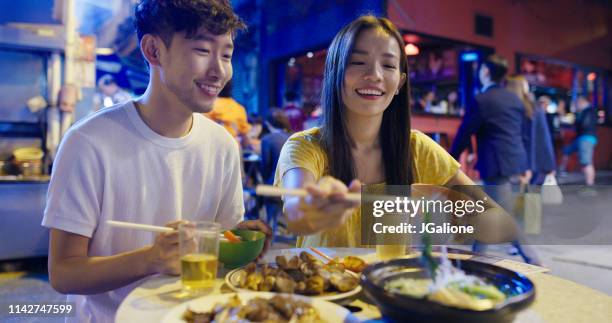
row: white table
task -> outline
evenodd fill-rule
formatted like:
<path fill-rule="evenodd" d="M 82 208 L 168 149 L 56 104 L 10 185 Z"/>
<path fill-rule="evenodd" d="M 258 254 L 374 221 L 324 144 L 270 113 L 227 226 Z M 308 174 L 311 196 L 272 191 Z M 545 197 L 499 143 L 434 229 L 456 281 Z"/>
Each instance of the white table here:
<path fill-rule="evenodd" d="M 584 322 L 612 322 L 612 297 L 582 285 L 544 273 L 541 267 L 532 266 L 498 258 L 466 255 L 454 255 L 454 257 L 465 259 L 474 259 L 494 263 L 500 266 L 523 272 L 533 281 L 536 287 L 536 298 L 530 309 L 520 313 L 515 322 L 548 322 L 552 323 L 565 322 L 571 323 Z M 173 307 L 187 300 L 182 300 L 177 297 L 181 288 L 180 278 L 175 276 L 153 276 L 145 281 L 131 292 L 121 304 L 116 315 L 116 323 L 133 322 L 160 322 L 166 313 Z M 332 257 L 336 256 L 355 255 L 359 256 L 368 262 L 376 261 L 374 249 L 348 248 L 319 248 L 324 252 Z M 350 305 L 361 307 L 361 311 L 353 314 L 361 319 L 377 321 L 381 314 L 376 307 L 368 303 L 364 295 L 360 295 Z M 265 257 L 265 261 L 272 262 L 277 255 L 294 255 L 306 249 L 289 249 L 271 250 Z M 224 283 L 225 270 L 221 270 L 212 293 L 224 293 L 232 291 Z"/>

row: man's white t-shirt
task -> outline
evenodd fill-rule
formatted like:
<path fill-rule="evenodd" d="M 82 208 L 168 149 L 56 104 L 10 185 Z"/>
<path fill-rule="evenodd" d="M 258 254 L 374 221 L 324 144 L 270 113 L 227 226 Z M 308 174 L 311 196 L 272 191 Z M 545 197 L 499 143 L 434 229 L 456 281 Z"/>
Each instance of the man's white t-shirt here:
<path fill-rule="evenodd" d="M 237 143 L 224 128 L 200 114 L 194 114 L 192 128 L 186 136 L 179 138 L 167 138 L 156 133 L 143 122 L 133 102 L 131 101 L 104 110 L 74 125 L 63 139 L 54 164 L 42 226 L 63 230 L 91 238 L 88 256 L 108 256 L 140 248 L 154 242 L 155 233 L 129 229 L 109 227 L 106 220 L 117 220 L 161 226 L 168 222 L 180 219 L 214 221 L 220 223 L 225 228 L 233 227 L 243 219 L 244 210 L 239 150 Z M 78 322 L 112 322 L 119 304 L 139 282 L 135 282 L 120 289 L 94 295 L 68 295 L 68 301 L 76 302 L 76 317 L 66 319 Z"/>

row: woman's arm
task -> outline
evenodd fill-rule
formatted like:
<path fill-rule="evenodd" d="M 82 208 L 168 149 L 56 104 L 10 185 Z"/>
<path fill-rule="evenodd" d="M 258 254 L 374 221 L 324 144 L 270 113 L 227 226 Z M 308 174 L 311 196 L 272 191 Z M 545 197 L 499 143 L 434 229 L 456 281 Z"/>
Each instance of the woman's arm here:
<path fill-rule="evenodd" d="M 517 225 L 512 216 L 507 213 L 504 209 L 491 198 L 465 174 L 459 170 L 444 186 L 458 193 L 450 197 L 452 199 L 460 198 L 461 194 L 466 198 L 485 201 L 485 211 L 479 214 L 467 215 L 457 219 L 459 224 L 465 224 L 474 226 L 474 233 L 472 238 L 484 243 L 499 243 L 513 241 L 518 235 L 519 231 Z"/>

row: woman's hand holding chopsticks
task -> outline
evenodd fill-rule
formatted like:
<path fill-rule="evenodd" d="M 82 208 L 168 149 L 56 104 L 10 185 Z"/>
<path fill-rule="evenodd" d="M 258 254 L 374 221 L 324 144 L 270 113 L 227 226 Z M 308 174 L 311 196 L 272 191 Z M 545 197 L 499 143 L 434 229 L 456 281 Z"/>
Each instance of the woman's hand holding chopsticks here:
<path fill-rule="evenodd" d="M 332 177 L 327 176 L 322 178 L 318 181 L 305 184 L 304 188 L 309 195 L 303 196 L 297 196 L 285 197 L 285 210 L 288 217 L 290 231 L 299 234 L 309 234 L 335 228 L 345 223 L 346 220 L 359 205 L 359 201 L 348 199 L 347 197 L 349 193 L 359 193 L 361 189 L 361 183 L 357 180 L 353 180 L 348 187 L 340 181 Z"/>

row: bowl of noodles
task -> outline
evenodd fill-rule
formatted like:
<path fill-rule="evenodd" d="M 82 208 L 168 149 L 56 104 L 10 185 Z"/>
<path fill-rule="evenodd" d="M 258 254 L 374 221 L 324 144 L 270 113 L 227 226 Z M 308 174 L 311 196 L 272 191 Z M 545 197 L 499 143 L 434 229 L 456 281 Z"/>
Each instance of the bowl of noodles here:
<path fill-rule="evenodd" d="M 387 319 L 396 322 L 402 322 L 409 318 L 415 322 L 456 322 L 465 323 L 488 322 L 512 322 L 517 314 L 531 304 L 535 297 L 535 286 L 529 279 L 519 273 L 489 264 L 467 260 L 451 260 L 444 258 L 434 258 L 439 264 L 435 270 L 427 270 L 420 258 L 398 259 L 377 263 L 366 268 L 361 277 L 361 282 L 365 292 L 376 304 Z"/>

